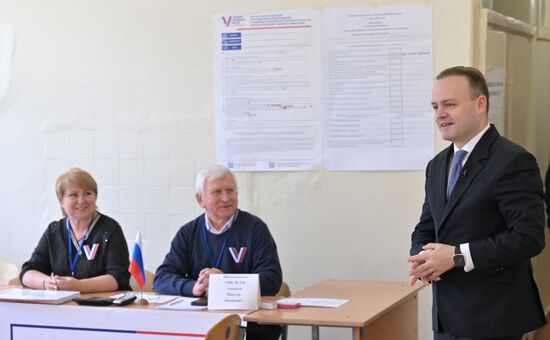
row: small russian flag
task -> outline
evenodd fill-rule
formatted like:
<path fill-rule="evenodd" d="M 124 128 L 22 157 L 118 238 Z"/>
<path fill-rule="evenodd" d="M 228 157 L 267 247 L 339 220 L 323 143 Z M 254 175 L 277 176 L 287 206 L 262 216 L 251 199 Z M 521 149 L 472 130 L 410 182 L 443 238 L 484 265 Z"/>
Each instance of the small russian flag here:
<path fill-rule="evenodd" d="M 140 288 L 143 288 L 146 282 L 145 270 L 144 270 L 142 254 L 141 247 L 141 239 L 139 230 L 138 230 L 133 250 L 130 261 L 129 271 L 132 275 Z"/>

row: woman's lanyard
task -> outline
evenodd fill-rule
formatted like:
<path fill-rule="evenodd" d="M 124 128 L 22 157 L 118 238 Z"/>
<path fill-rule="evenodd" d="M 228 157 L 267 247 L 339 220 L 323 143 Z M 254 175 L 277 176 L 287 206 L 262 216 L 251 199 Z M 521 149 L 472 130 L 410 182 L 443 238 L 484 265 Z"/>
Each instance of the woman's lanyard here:
<path fill-rule="evenodd" d="M 205 216 L 205 225 L 203 229 L 203 237 L 207 250 L 210 260 L 212 268 L 217 268 L 219 269 L 220 262 L 226 247 L 227 242 L 234 228 L 234 223 L 237 216 L 236 212 L 231 222 L 231 226 L 229 231 L 224 241 L 217 259 L 214 263 L 214 257 L 211 249 L 208 242 L 207 238 L 206 215 Z"/>
<path fill-rule="evenodd" d="M 97 220 L 94 216 L 83 239 L 79 242 L 78 249 L 73 260 L 72 253 L 71 230 L 71 225 L 69 217 L 67 217 L 67 227 L 69 255 L 69 261 L 71 272 L 71 276 L 74 277 L 77 262 L 82 252 L 82 248 L 84 243 L 88 237 L 90 233 L 93 226 Z"/>

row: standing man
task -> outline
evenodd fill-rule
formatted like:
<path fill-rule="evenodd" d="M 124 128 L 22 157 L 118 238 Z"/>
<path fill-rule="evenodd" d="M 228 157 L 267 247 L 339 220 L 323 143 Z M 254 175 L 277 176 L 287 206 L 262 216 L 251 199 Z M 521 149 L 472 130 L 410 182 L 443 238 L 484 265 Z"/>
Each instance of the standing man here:
<path fill-rule="evenodd" d="M 435 340 L 497 339 L 520 340 L 523 334 L 540 327 L 546 322 L 537 287 L 533 277 L 530 259 L 541 252 L 544 247 L 544 216 L 542 182 L 535 158 L 520 146 L 500 136 L 494 126 L 488 124 L 489 93 L 485 79 L 476 68 L 458 66 L 444 70 L 437 76 L 432 95 L 435 122 L 443 138 L 453 143 L 429 162 L 426 171 L 425 198 L 420 219 L 412 235 L 412 245 L 409 259 L 411 284 L 420 279 L 426 284 L 432 281 L 433 293 L 432 322 Z"/>
<path fill-rule="evenodd" d="M 258 217 L 238 209 L 238 191 L 234 174 L 223 166 L 213 166 L 200 172 L 196 179 L 196 200 L 206 212 L 194 220 L 181 227 L 172 242 L 170 250 L 161 266 L 157 269 L 154 280 L 154 289 L 161 293 L 188 296 L 208 296 L 209 278 L 210 274 L 223 273 L 252 273 L 259 274 L 261 295 L 275 295 L 280 289 L 282 282 L 282 272 L 275 243 L 265 223 Z M 249 322 L 247 328 L 247 339 L 279 339 L 281 326 L 259 325 Z"/>

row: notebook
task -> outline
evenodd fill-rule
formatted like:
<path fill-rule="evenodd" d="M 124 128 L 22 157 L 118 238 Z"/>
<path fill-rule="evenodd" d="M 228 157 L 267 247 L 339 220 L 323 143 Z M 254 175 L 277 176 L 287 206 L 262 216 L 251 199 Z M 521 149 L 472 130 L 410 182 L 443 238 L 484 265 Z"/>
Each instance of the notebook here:
<path fill-rule="evenodd" d="M 0 290 L 0 301 L 13 302 L 38 303 L 45 304 L 61 304 L 70 301 L 74 298 L 79 296 L 79 291 L 64 291 L 42 290 L 37 290 L 21 288 L 12 288 L 10 289 Z"/>

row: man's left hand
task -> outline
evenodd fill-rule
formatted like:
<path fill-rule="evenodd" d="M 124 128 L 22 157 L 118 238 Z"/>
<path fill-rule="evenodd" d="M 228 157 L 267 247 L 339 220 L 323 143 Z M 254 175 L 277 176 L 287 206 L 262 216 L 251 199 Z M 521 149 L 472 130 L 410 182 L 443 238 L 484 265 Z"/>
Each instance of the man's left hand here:
<path fill-rule="evenodd" d="M 222 274 L 224 273 L 220 270 L 216 268 L 205 268 L 200 271 L 198 279 L 198 282 L 204 286 L 205 290 L 205 295 L 207 296 L 208 294 L 209 280 L 210 275 L 213 274 Z"/>
<path fill-rule="evenodd" d="M 422 278 L 422 280 L 432 281 L 436 281 L 440 280 L 441 275 L 454 267 L 454 263 L 453 259 L 455 247 L 454 246 L 438 243 L 430 243 L 422 247 L 423 251 L 417 255 L 411 256 L 408 259 L 409 262 L 418 264 L 411 267 L 409 274 L 412 277 Z"/>

